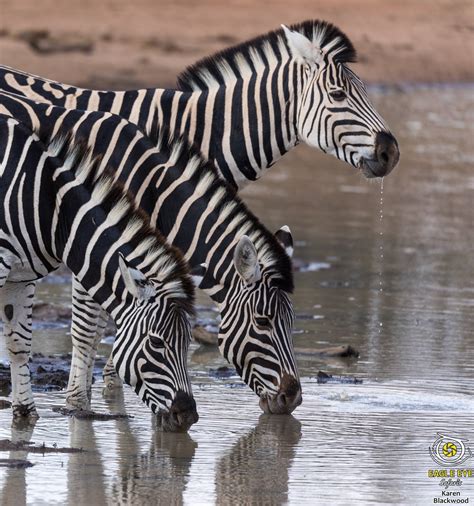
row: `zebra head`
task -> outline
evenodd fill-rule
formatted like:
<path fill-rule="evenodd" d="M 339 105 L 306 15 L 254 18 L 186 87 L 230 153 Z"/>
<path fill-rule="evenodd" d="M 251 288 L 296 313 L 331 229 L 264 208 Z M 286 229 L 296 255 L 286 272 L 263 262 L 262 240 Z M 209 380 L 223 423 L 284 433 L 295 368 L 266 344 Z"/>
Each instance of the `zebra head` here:
<path fill-rule="evenodd" d="M 224 357 L 231 363 L 244 381 L 260 397 L 260 406 L 265 413 L 290 413 L 302 402 L 301 389 L 293 347 L 292 332 L 294 313 L 289 294 L 293 288 L 293 281 L 291 271 L 292 238 L 289 228 L 285 226 L 276 233 L 277 242 L 271 233 L 267 233 L 273 240 L 273 252 L 268 247 L 268 237 L 266 238 L 267 246 L 263 237 L 258 232 L 249 237 L 243 234 L 234 244 L 230 271 L 226 273 L 226 282 L 216 280 L 216 275 L 210 273 L 206 265 L 202 265 L 200 271 L 194 271 L 196 284 L 208 292 L 217 303 L 220 311 L 221 320 L 218 337 L 219 348 Z"/>
<path fill-rule="evenodd" d="M 162 281 L 155 278 L 148 278 L 142 272 L 128 265 L 120 255 L 119 265 L 123 281 L 128 292 L 134 298 L 130 304 L 129 297 L 120 317 L 117 321 L 117 336 L 113 350 L 113 359 L 115 367 L 121 377 L 132 387 L 143 401 L 155 414 L 159 415 L 164 430 L 177 432 L 186 431 L 199 420 L 187 370 L 187 355 L 189 343 L 191 339 L 191 329 L 188 318 L 191 308 L 193 296 L 192 281 L 186 277 Z"/>
<path fill-rule="evenodd" d="M 345 63 L 355 61 L 356 55 L 354 47 L 345 34 L 331 24 L 323 21 L 308 21 L 289 27 L 282 25 L 284 34 L 297 70 L 298 80 L 296 114 L 296 127 L 298 139 L 360 169 L 367 178 L 382 177 L 389 174 L 399 161 L 399 151 L 397 142 L 385 123 L 369 101 L 364 84 Z"/>

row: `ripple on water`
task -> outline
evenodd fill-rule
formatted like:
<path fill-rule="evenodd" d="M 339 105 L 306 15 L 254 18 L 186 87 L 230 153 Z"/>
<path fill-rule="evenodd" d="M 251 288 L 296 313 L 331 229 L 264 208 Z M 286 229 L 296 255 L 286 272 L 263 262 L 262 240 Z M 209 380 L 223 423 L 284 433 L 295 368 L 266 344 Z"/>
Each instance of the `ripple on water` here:
<path fill-rule="evenodd" d="M 73 420 L 52 412 L 50 406 L 64 403 L 64 393 L 36 394 L 41 416 L 32 435 L 34 442 L 84 448 L 87 452 L 80 454 L 23 455 L 37 465 L 27 470 L 0 470 L 0 486 L 4 495 L 13 482 L 18 495 L 18 477 L 28 473 L 28 503 L 64 503 L 74 497 L 87 498 L 88 504 L 147 502 L 158 496 L 169 503 L 204 504 L 223 504 L 238 496 L 245 502 L 260 497 L 275 503 L 314 504 L 314 495 L 317 490 L 319 504 L 363 504 L 382 500 L 382 492 L 374 484 L 390 475 L 390 489 L 382 502 L 399 503 L 411 496 L 411 504 L 426 499 L 435 492 L 425 476 L 430 463 L 427 449 L 438 431 L 451 427 L 455 416 L 457 430 L 466 435 L 472 435 L 474 408 L 472 396 L 454 393 L 441 384 L 431 388 L 411 382 L 365 383 L 361 385 L 320 385 L 309 379 L 302 379 L 304 402 L 292 416 L 267 416 L 260 413 L 256 398 L 249 389 L 229 390 L 218 380 L 196 386 L 194 390 L 200 414 L 200 422 L 192 427 L 188 435 L 164 434 L 155 430 L 149 413 L 129 388 L 102 398 L 101 385 L 93 386 L 93 406 L 97 411 L 128 412 L 134 418 L 110 421 Z M 0 411 L 0 438 L 10 437 L 10 411 Z M 411 476 L 407 491 L 405 485 L 407 473 Z"/>

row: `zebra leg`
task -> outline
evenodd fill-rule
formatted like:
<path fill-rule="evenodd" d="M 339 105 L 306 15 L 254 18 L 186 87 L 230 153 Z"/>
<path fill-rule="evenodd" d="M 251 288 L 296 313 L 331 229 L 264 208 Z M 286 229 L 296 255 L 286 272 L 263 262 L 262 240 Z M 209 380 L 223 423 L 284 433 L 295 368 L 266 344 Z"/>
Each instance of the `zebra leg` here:
<path fill-rule="evenodd" d="M 96 334 L 94 338 L 94 343 L 93 356 L 91 361 L 90 361 L 87 379 L 87 385 L 89 396 L 90 398 L 93 376 L 94 364 L 97 350 L 100 343 L 105 332 L 106 327 L 109 320 L 109 315 L 105 311 L 101 310 L 100 314 L 97 320 Z"/>
<path fill-rule="evenodd" d="M 0 312 L 4 325 L 4 333 L 10 361 L 12 388 L 12 408 L 14 417 L 26 416 L 33 417 L 38 417 L 34 402 L 31 385 L 29 362 L 31 349 L 32 327 L 32 316 L 33 300 L 35 289 L 35 282 L 17 283 L 7 283 L 0 288 Z"/>
<path fill-rule="evenodd" d="M 106 388 L 110 389 L 117 388 L 122 388 L 122 382 L 118 375 L 113 362 L 113 352 L 111 352 L 109 356 L 108 360 L 103 370 L 103 378 Z"/>
<path fill-rule="evenodd" d="M 71 367 L 66 396 L 66 406 L 71 409 L 90 409 L 90 404 L 92 377 L 96 351 L 105 327 L 104 321 L 101 317 L 103 310 L 89 295 L 79 282 L 73 277 L 72 302 L 72 319 L 71 334 L 73 347 Z"/>

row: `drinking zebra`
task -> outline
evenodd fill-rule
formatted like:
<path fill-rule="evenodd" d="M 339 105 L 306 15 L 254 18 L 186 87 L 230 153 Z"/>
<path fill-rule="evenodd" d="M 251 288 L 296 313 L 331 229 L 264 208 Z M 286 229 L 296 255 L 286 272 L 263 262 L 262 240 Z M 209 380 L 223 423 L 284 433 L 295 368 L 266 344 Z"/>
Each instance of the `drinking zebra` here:
<path fill-rule="evenodd" d="M 73 131 L 77 138 L 87 138 L 92 151 L 103 156 L 99 171 L 107 167 L 133 196 L 136 205 L 150 217 L 151 222 L 171 243 L 179 248 L 193 268 L 198 286 L 208 293 L 219 309 L 221 320 L 218 338 L 220 351 L 259 397 L 262 409 L 274 413 L 290 412 L 301 403 L 301 392 L 295 360 L 291 333 L 294 315 L 289 295 L 294 290 L 291 261 L 292 239 L 289 229 L 285 226 L 274 235 L 266 229 L 219 176 L 215 168 L 207 162 L 182 139 L 176 142 L 168 140 L 162 128 L 160 136 L 151 141 L 134 125 L 119 117 L 108 113 L 73 110 L 42 104 L 0 91 L 0 107 L 3 112 L 19 119 L 44 137 L 66 131 Z M 80 328 L 73 326 L 73 340 L 93 342 L 99 338 L 97 318 L 98 310 L 90 311 L 93 304 L 84 291 L 76 298 L 73 308 L 73 319 L 81 323 Z M 72 290 L 77 293 L 77 283 Z"/>
<path fill-rule="evenodd" d="M 277 30 L 230 48 L 202 60 L 186 69 L 178 78 L 178 89 L 145 89 L 126 91 L 105 91 L 89 90 L 61 84 L 6 67 L 0 67 L 0 88 L 39 101 L 70 108 L 113 112 L 137 124 L 145 133 L 154 137 L 153 131 L 165 124 L 175 136 L 185 133 L 206 159 L 211 160 L 230 184 L 239 189 L 257 179 L 283 155 L 301 141 L 357 167 L 368 178 L 386 176 L 396 165 L 400 157 L 397 142 L 380 116 L 369 101 L 364 84 L 346 64 L 356 60 L 356 52 L 348 37 L 332 24 L 317 20 L 307 21 Z"/>
<path fill-rule="evenodd" d="M 191 334 L 188 318 L 193 306 L 193 286 L 183 259 L 175 249 L 167 246 L 163 238 L 148 226 L 142 213 L 136 210 L 121 186 L 99 172 L 100 158 L 93 158 L 90 149 L 61 135 L 45 145 L 28 125 L 15 118 L 0 114 L 0 309 L 11 366 L 13 407 L 14 416 L 37 416 L 32 393 L 28 363 L 31 344 L 31 324 L 32 302 L 36 281 L 54 270 L 62 263 L 68 266 L 95 302 L 85 309 L 95 315 L 99 305 L 113 317 L 117 326 L 117 335 L 113 348 L 113 360 L 120 377 L 131 386 L 153 412 L 162 415 L 163 429 L 168 430 L 187 430 L 198 418 L 186 367 L 187 352 Z M 75 361 L 71 374 L 75 380 L 67 393 L 67 405 L 76 408 L 88 408 L 86 377 L 81 370 L 88 370 L 95 352 L 86 340 L 76 340 Z"/>

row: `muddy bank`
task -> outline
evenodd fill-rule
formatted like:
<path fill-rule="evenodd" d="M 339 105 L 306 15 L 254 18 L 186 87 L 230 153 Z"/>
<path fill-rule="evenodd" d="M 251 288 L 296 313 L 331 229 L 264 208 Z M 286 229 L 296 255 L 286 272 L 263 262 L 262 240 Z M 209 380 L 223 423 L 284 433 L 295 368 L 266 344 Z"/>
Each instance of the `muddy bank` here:
<path fill-rule="evenodd" d="M 68 380 L 71 360 L 71 354 L 66 354 L 45 356 L 39 353 L 36 353 L 31 356 L 30 363 L 31 379 L 34 390 L 38 391 L 59 390 L 66 388 Z M 9 393 L 11 389 L 10 367 L 0 362 L 0 392 Z M 107 360 L 103 357 L 97 357 L 95 362 L 94 373 L 95 377 L 100 376 Z"/>
<path fill-rule="evenodd" d="M 474 81 L 473 51 L 474 21 L 472 3 L 464 0 L 421 0 L 417 2 L 399 2 L 381 3 L 375 0 L 362 0 L 350 3 L 344 0 L 322 0 L 316 3 L 308 0 L 273 1 L 270 8 L 266 2 L 251 2 L 243 0 L 220 4 L 210 0 L 204 0 L 199 3 L 143 0 L 131 3 L 117 0 L 111 3 L 98 3 L 91 0 L 71 0 L 64 5 L 50 0 L 24 0 L 20 2 L 3 2 L 0 20 L 0 54 L 2 63 L 68 83 L 101 88 L 124 88 L 174 85 L 178 73 L 191 63 L 224 48 L 279 27 L 281 23 L 289 24 L 307 19 L 325 19 L 337 25 L 350 37 L 359 53 L 359 63 L 353 66 L 363 79 L 373 83 L 436 82 Z"/>

